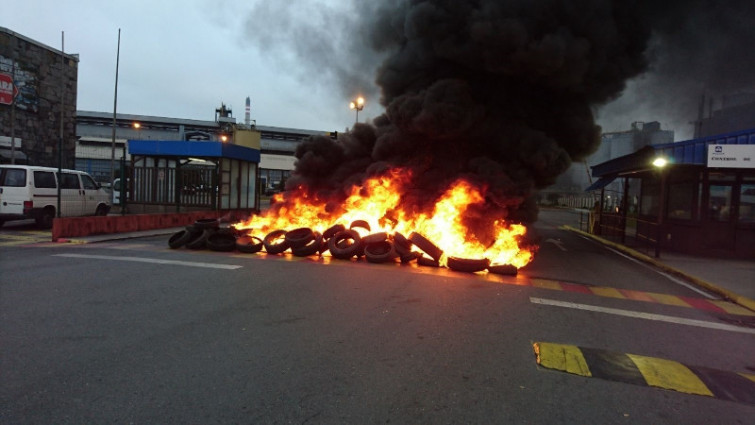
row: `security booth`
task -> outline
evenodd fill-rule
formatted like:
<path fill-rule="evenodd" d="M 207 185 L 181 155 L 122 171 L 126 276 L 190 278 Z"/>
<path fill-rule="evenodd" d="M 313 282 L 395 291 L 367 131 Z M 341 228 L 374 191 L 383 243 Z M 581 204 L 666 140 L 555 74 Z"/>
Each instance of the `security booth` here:
<path fill-rule="evenodd" d="M 132 161 L 128 170 L 127 203 L 129 212 L 152 212 L 187 211 L 204 209 L 221 210 L 259 210 L 259 195 L 257 191 L 258 167 L 260 159 L 260 150 L 245 146 L 215 141 L 128 140 L 128 148 Z"/>
<path fill-rule="evenodd" d="M 700 255 L 755 258 L 755 129 L 713 136 L 673 143 L 646 146 L 636 152 L 593 166 L 592 175 L 599 178 L 588 190 L 601 190 L 599 211 L 593 233 L 629 245 L 634 245 L 658 256 L 663 249 Z M 623 188 L 616 208 L 604 208 L 610 201 L 604 189 L 615 181 L 620 181 Z"/>

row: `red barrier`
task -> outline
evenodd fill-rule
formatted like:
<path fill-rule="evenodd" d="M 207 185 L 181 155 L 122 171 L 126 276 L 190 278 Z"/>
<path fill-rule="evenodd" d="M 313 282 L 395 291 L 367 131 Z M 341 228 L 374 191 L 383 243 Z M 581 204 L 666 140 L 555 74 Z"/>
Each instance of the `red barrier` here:
<path fill-rule="evenodd" d="M 191 224 L 198 220 L 224 217 L 231 218 L 231 222 L 238 221 L 240 217 L 247 217 L 255 212 L 248 210 L 235 210 L 233 211 L 198 211 L 182 213 L 144 214 L 119 216 L 115 215 L 111 216 L 83 217 L 57 218 L 53 219 L 52 234 L 52 240 L 101 234 L 120 233 L 186 226 Z"/>

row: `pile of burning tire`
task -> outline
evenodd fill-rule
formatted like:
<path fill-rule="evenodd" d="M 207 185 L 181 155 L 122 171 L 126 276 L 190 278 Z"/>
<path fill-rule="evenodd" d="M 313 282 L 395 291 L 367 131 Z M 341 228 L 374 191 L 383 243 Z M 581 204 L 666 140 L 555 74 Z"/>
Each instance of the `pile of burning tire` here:
<path fill-rule="evenodd" d="M 421 266 L 440 267 L 442 259 L 448 268 L 456 271 L 473 273 L 487 270 L 487 272 L 506 275 L 517 275 L 517 268 L 511 265 L 491 265 L 489 259 L 473 259 L 450 256 L 444 257 L 444 252 L 436 244 L 417 232 L 413 232 L 407 237 L 399 233 L 376 232 L 372 233 L 369 224 L 362 220 L 356 220 L 347 228 L 341 224 L 336 224 L 321 233 L 310 228 L 303 227 L 288 231 L 282 230 L 274 230 L 261 239 L 254 236 L 249 236 L 232 228 L 221 228 L 218 219 L 202 219 L 172 235 L 168 242 L 169 248 L 207 249 L 215 251 L 237 251 L 251 254 L 261 252 L 274 255 L 290 251 L 293 256 L 304 257 L 322 255 L 329 252 L 332 257 L 343 260 L 362 259 L 372 263 L 400 262 L 405 264 L 415 261 Z"/>

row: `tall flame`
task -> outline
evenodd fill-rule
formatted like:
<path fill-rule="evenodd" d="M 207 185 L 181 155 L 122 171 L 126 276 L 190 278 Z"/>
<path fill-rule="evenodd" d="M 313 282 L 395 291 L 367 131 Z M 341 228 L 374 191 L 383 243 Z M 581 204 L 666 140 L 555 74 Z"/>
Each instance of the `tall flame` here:
<path fill-rule="evenodd" d="M 385 231 L 390 234 L 397 232 L 408 235 L 412 232 L 418 232 L 439 246 L 445 253 L 442 264 L 446 256 L 466 258 L 488 258 L 492 264 L 508 264 L 521 268 L 533 259 L 535 247 L 521 247 L 520 242 L 527 230 L 524 225 L 508 223 L 502 219 L 493 220 L 489 234 L 493 235 L 492 242 L 485 243 L 477 238 L 464 222 L 465 213 L 472 206 L 485 203 L 484 189 L 462 179 L 454 181 L 435 203 L 431 211 L 419 213 L 405 210 L 401 207 L 401 200 L 411 176 L 409 170 L 395 168 L 383 175 L 369 178 L 360 186 L 354 186 L 344 201 L 334 207 L 332 199 L 321 199 L 303 186 L 275 195 L 270 209 L 234 225 L 236 229 L 247 230 L 247 234 L 261 238 L 271 231 L 279 229 L 288 230 L 301 227 L 308 227 L 321 232 L 336 224 L 348 225 L 356 220 L 366 220 L 373 232 Z"/>

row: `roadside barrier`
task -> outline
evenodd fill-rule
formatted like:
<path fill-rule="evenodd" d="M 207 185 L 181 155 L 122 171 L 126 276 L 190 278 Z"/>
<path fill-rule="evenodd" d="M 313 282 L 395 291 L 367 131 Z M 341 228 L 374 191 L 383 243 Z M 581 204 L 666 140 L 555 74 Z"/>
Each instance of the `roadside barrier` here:
<path fill-rule="evenodd" d="M 85 217 L 54 218 L 52 229 L 52 241 L 63 239 L 101 234 L 122 233 L 157 229 L 177 227 L 189 225 L 200 219 L 216 219 L 223 217 L 245 218 L 252 214 L 253 210 L 221 210 L 219 211 L 196 211 L 181 213 L 169 213 L 103 216 Z"/>

